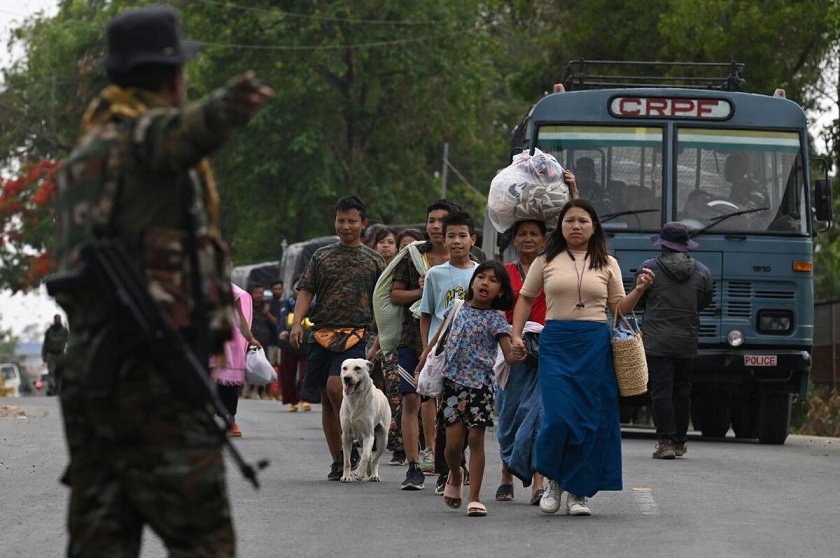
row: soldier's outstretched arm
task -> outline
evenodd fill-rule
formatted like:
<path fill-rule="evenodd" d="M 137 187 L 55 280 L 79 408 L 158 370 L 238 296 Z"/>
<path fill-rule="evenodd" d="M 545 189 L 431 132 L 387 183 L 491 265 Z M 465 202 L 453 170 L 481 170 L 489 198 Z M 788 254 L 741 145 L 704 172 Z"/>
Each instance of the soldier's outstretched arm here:
<path fill-rule="evenodd" d="M 251 70 L 232 79 L 225 85 L 204 98 L 179 109 L 154 109 L 143 115 L 138 121 L 133 134 L 134 153 L 151 168 L 158 171 L 177 171 L 187 169 L 220 147 L 236 129 L 246 125 L 274 94 L 273 90 L 259 82 Z"/>

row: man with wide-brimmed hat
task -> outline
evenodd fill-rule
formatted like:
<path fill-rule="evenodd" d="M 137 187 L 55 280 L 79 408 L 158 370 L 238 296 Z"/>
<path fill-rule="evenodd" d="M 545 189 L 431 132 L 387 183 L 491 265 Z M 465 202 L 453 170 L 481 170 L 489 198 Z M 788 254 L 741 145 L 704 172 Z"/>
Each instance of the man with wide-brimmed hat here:
<path fill-rule="evenodd" d="M 655 272 L 656 279 L 640 298 L 638 307 L 645 309 L 642 331 L 650 378 L 650 390 L 658 439 L 653 458 L 668 459 L 683 455 L 687 452 L 686 440 L 690 411 L 690 376 L 696 359 L 699 328 L 699 312 L 711 304 L 713 297 L 713 281 L 708 268 L 686 253 L 699 245 L 691 239 L 685 224 L 670 222 L 664 225 L 660 233 L 652 237 L 653 244 L 661 247 L 661 255 L 643 262 L 639 269 L 649 268 Z"/>
<path fill-rule="evenodd" d="M 199 52 L 199 44 L 181 40 L 178 12 L 166 7 L 154 6 L 122 13 L 108 23 L 104 65 L 110 83 L 91 103 L 81 124 L 85 134 L 58 173 L 56 264 L 60 273 L 80 267 L 80 248 L 92 239 L 106 237 L 121 245 L 148 283 L 149 292 L 203 363 L 230 335 L 231 298 L 218 222 L 218 195 L 206 157 L 222 145 L 236 128 L 244 126 L 273 93 L 247 72 L 204 99 L 182 107 L 187 92 L 184 64 Z M 70 488 L 68 556 L 138 556 L 145 525 L 163 539 L 171 556 L 235 556 L 235 543 L 219 435 L 202 412 L 187 402 L 165 375 L 178 373 L 153 360 L 147 348 L 136 342 L 102 289 L 84 284 L 55 295 L 67 314 L 71 332 L 67 354 L 59 369 L 61 402 L 70 460 L 64 481 Z"/>

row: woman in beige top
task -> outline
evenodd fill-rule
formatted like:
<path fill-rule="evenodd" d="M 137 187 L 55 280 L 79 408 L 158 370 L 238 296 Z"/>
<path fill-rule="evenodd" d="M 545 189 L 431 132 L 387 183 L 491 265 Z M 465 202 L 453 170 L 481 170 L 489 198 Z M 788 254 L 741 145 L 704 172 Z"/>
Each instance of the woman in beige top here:
<path fill-rule="evenodd" d="M 619 265 L 607 251 L 605 236 L 596 212 L 588 201 L 576 198 L 566 204 L 560 214 L 557 228 L 548 239 L 545 251 L 531 265 L 514 311 L 511 343 L 518 354 L 525 353 L 521 335 L 535 297 L 544 289 L 547 305 L 546 322 L 540 341 L 539 379 L 544 411 L 543 420 L 536 440 L 536 470 L 546 477 L 545 490 L 540 503 L 542 512 L 555 513 L 560 509 L 562 491 L 566 493 L 565 512 L 571 515 L 592 515 L 586 500 L 600 490 L 622 490 L 620 432 L 618 413 L 618 390 L 613 367 L 606 310 L 630 313 L 641 295 L 654 279 L 653 272 L 645 269 L 640 272 L 634 289 L 625 295 Z"/>

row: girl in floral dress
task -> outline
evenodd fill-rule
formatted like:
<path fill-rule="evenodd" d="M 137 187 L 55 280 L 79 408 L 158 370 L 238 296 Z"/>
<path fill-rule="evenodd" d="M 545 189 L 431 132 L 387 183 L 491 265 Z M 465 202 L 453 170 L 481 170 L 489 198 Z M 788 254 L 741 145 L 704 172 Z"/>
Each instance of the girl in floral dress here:
<path fill-rule="evenodd" d="M 470 451 L 469 464 L 470 483 L 467 509 L 467 516 L 483 516 L 488 513 L 479 496 L 485 465 L 484 437 L 486 428 L 493 425 L 494 387 L 493 366 L 500 346 L 507 362 L 512 364 L 518 362 L 511 349 L 510 327 L 501 311 L 510 309 L 513 304 L 513 293 L 508 273 L 500 262 L 491 260 L 479 265 L 472 276 L 463 305 L 446 331 L 439 331 L 421 356 L 417 371 L 421 370 L 431 347 L 443 336 L 445 349 L 444 387 L 440 402 L 446 428 L 446 441 L 445 456 L 450 472 L 444 492 L 444 501 L 449 507 L 460 508 L 462 501 L 463 474 L 461 466 L 465 437 Z M 447 315 L 458 301 L 453 301 L 447 310 Z"/>

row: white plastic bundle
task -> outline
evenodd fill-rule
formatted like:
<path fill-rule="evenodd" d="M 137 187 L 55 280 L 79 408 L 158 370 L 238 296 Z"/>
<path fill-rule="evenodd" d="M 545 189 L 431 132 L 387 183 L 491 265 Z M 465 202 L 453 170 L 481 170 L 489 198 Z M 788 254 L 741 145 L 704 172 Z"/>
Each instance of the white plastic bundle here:
<path fill-rule="evenodd" d="M 535 148 L 533 155 L 526 151 L 514 156 L 513 161 L 510 165 L 498 173 L 491 183 L 487 205 L 488 215 L 496 230 L 501 233 L 507 231 L 516 221 L 524 219 L 537 219 L 554 226 L 562 208 L 569 199 L 569 190 L 563 179 L 564 170 L 555 157 Z"/>

